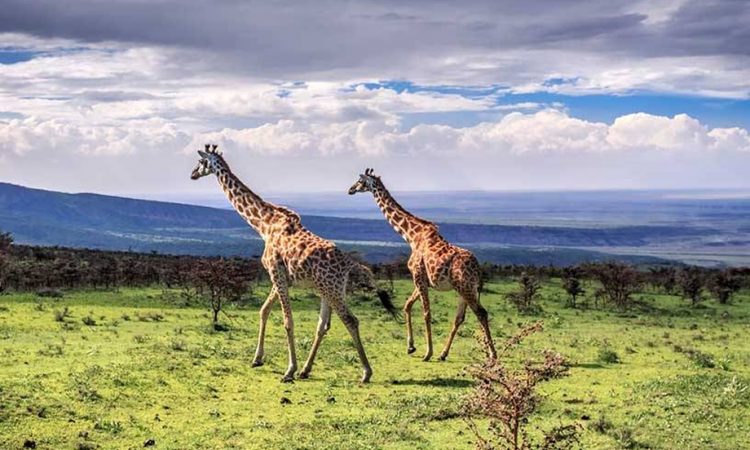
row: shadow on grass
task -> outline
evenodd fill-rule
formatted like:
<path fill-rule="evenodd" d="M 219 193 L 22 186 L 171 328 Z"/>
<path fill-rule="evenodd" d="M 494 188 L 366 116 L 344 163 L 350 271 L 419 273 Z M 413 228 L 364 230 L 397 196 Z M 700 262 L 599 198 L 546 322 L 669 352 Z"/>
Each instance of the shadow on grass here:
<path fill-rule="evenodd" d="M 416 379 L 396 380 L 392 380 L 390 384 L 399 385 L 430 386 L 441 387 L 466 388 L 471 386 L 474 384 L 471 380 L 456 378 L 434 378 L 432 379 Z"/>
<path fill-rule="evenodd" d="M 572 367 L 581 368 L 594 369 L 598 369 L 605 368 L 606 366 L 600 363 L 592 362 L 588 363 L 575 363 L 571 365 Z"/>

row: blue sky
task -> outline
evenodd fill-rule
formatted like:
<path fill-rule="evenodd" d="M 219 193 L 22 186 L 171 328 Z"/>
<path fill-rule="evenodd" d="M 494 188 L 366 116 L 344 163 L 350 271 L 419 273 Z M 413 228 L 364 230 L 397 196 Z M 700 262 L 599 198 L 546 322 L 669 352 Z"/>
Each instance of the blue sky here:
<path fill-rule="evenodd" d="M 379 0 L 348 2 L 345 9 L 337 1 L 275 3 L 156 0 L 107 3 L 72 0 L 68 2 L 7 0 L 0 27 L 0 180 L 52 189 L 185 198 L 216 189 L 187 180 L 197 149 L 210 140 L 224 147 L 228 159 L 260 192 L 303 192 L 338 191 L 366 166 L 373 166 L 399 190 L 537 190 L 719 188 L 750 188 L 744 168 L 750 163 L 750 4 L 743 2 L 675 0 L 591 2 L 464 2 L 458 15 L 452 2 L 435 0 L 427 10 L 417 4 Z"/>

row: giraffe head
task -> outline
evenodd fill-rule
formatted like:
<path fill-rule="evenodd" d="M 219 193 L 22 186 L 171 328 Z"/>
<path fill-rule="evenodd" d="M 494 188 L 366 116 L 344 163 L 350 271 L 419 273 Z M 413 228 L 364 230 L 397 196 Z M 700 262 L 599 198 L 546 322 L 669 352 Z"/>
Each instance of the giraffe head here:
<path fill-rule="evenodd" d="M 360 192 L 373 192 L 380 180 L 380 177 L 373 174 L 373 169 L 371 168 L 366 169 L 364 174 L 360 174 L 358 180 L 352 185 L 348 191 L 349 195 L 353 195 Z"/>
<path fill-rule="evenodd" d="M 198 151 L 200 159 L 197 165 L 191 174 L 191 179 L 196 180 L 200 178 L 216 172 L 225 165 L 221 152 L 217 150 L 217 145 L 206 144 L 204 151 Z"/>

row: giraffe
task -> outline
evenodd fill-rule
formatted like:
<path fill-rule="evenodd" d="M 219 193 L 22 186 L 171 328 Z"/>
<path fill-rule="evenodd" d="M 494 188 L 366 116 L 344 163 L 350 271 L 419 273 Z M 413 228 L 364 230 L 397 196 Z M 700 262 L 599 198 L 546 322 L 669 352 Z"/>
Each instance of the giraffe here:
<path fill-rule="evenodd" d="M 359 321 L 345 304 L 346 289 L 354 282 L 369 290 L 376 291 L 384 307 L 395 316 L 396 310 L 386 292 L 376 289 L 372 274 L 369 269 L 342 252 L 331 242 L 314 234 L 302 226 L 299 215 L 287 208 L 267 202 L 251 190 L 233 173 L 216 145 L 206 146 L 204 151 L 198 151 L 200 159 L 190 178 L 194 180 L 212 174 L 216 175 L 220 185 L 233 207 L 260 236 L 264 240 L 265 246 L 261 261 L 268 274 L 272 284 L 270 292 L 259 312 L 260 320 L 258 342 L 252 366 L 257 367 L 263 365 L 266 324 L 274 301 L 278 298 L 283 313 L 288 347 L 288 367 L 281 382 L 292 382 L 297 368 L 297 359 L 295 350 L 293 318 L 288 290 L 293 283 L 309 284 L 317 290 L 321 298 L 319 320 L 315 336 L 307 361 L 299 374 L 299 378 L 308 378 L 319 347 L 324 336 L 329 329 L 332 309 L 340 317 L 353 339 L 363 370 L 362 383 L 370 381 L 372 370 L 359 335 Z"/>
<path fill-rule="evenodd" d="M 476 257 L 469 251 L 449 243 L 440 235 L 436 224 L 413 215 L 401 206 L 387 190 L 380 177 L 373 174 L 373 169 L 367 169 L 347 192 L 351 195 L 361 192 L 371 192 L 376 202 L 386 219 L 411 247 L 411 254 L 407 264 L 413 278 L 414 290 L 406 302 L 403 309 L 407 327 L 407 350 L 409 354 L 415 352 L 411 316 L 412 305 L 419 299 L 422 303 L 425 326 L 425 337 L 427 349 L 422 361 L 429 361 L 433 353 L 430 306 L 428 288 L 432 287 L 439 290 L 455 290 L 459 296 L 458 307 L 449 336 L 439 357 L 442 362 L 446 359 L 458 329 L 464 320 L 467 306 L 471 308 L 477 317 L 484 333 L 488 354 L 491 359 L 496 359 L 496 352 L 489 327 L 487 311 L 480 303 L 481 270 Z"/>

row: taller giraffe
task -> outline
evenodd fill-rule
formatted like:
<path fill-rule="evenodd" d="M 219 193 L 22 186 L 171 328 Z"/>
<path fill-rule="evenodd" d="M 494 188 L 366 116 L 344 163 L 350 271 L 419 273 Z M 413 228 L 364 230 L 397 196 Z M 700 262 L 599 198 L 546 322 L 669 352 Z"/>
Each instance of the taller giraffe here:
<path fill-rule="evenodd" d="M 414 290 L 404 306 L 407 330 L 407 353 L 415 352 L 411 318 L 411 309 L 418 298 L 422 302 L 425 327 L 425 336 L 427 347 L 423 360 L 429 361 L 433 353 L 430 306 L 428 288 L 432 287 L 441 290 L 455 290 L 459 296 L 459 302 L 452 328 L 439 359 L 446 360 L 459 326 L 464 322 L 467 304 L 476 315 L 484 332 L 489 358 L 496 359 L 496 353 L 490 331 L 487 312 L 480 304 L 481 271 L 478 261 L 470 251 L 451 244 L 439 234 L 437 225 L 412 214 L 402 207 L 387 190 L 379 176 L 373 175 L 373 169 L 367 169 L 347 192 L 351 195 L 361 192 L 371 192 L 387 220 L 411 247 L 411 254 L 408 261 L 408 266 L 414 281 Z"/>
<path fill-rule="evenodd" d="M 311 282 L 320 294 L 321 302 L 319 321 L 315 337 L 307 360 L 298 377 L 305 378 L 309 376 L 320 344 L 330 325 L 331 310 L 336 311 L 351 335 L 363 368 L 362 382 L 367 383 L 373 373 L 359 335 L 358 320 L 345 304 L 347 286 L 351 283 L 350 276 L 367 289 L 376 290 L 372 274 L 368 269 L 340 251 L 333 243 L 319 237 L 303 227 L 297 214 L 288 209 L 265 201 L 251 190 L 233 173 L 215 145 L 206 145 L 205 151 L 198 151 L 200 159 L 190 178 L 196 180 L 210 174 L 215 174 L 224 192 L 232 205 L 265 242 L 265 247 L 261 261 L 272 282 L 272 288 L 260 311 L 260 320 L 258 342 L 252 367 L 263 365 L 265 331 L 272 304 L 278 297 L 283 312 L 288 346 L 288 368 L 281 381 L 292 382 L 297 368 L 292 313 L 288 290 L 293 282 Z M 395 309 L 385 291 L 377 291 L 383 306 L 394 314 Z"/>

